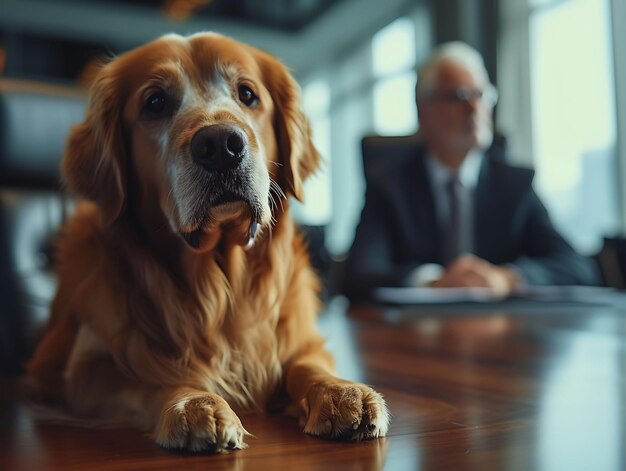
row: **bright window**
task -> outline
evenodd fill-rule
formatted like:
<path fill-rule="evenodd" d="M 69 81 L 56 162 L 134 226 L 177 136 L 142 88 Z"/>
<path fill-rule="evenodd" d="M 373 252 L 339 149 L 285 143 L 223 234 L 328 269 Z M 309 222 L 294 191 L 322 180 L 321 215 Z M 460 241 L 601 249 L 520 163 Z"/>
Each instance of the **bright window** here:
<path fill-rule="evenodd" d="M 530 17 L 532 114 L 537 188 L 557 225 L 577 248 L 584 253 L 592 253 L 600 248 L 603 236 L 618 231 L 616 139 L 615 107 L 609 8 L 609 0 L 530 1 L 539 5 Z"/>
<path fill-rule="evenodd" d="M 374 126 L 377 133 L 384 135 L 394 135 L 409 134 L 415 130 L 417 123 L 416 107 L 414 97 L 414 93 L 416 78 L 415 72 L 409 72 L 378 81 L 374 87 Z"/>
<path fill-rule="evenodd" d="M 372 40 L 373 64 L 374 77 L 381 77 L 398 72 L 403 72 L 408 69 L 412 68 L 415 64 L 415 39 L 414 22 L 407 18 L 399 18 L 375 34 Z"/>
<path fill-rule="evenodd" d="M 316 80 L 308 83 L 303 89 L 303 103 L 304 109 L 311 122 L 314 143 L 322 158 L 319 170 L 305 181 L 304 189 L 305 197 L 304 205 L 294 199 L 292 203 L 292 211 L 295 219 L 300 223 L 310 225 L 325 225 L 330 221 L 332 214 L 331 187 L 329 159 L 331 146 L 330 105 L 330 90 L 327 80 Z"/>
<path fill-rule="evenodd" d="M 414 89 L 416 77 L 414 70 L 416 59 L 415 36 L 415 29 L 414 22 L 408 18 L 399 18 L 378 32 L 372 39 L 372 60 L 373 74 L 376 81 L 373 88 L 374 106 L 374 128 L 377 134 L 392 135 L 408 134 L 414 131 L 417 125 L 417 118 L 414 100 Z"/>

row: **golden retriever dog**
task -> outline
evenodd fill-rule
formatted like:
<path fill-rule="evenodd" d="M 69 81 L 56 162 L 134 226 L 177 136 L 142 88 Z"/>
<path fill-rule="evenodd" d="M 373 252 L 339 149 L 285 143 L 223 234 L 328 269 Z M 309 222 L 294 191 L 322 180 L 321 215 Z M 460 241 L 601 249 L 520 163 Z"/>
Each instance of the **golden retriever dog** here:
<path fill-rule="evenodd" d="M 72 414 L 91 420 L 136 427 L 151 434 L 160 446 L 172 449 L 216 452 L 244 448 L 245 430 L 234 410 L 263 410 L 277 397 L 288 397 L 288 410 L 296 414 L 305 433 L 330 438 L 356 440 L 385 436 L 390 418 L 383 397 L 368 386 L 337 378 L 333 361 L 316 326 L 319 282 L 309 264 L 306 245 L 289 215 L 288 196 L 302 199 L 303 181 L 318 167 L 319 157 L 311 141 L 310 126 L 301 109 L 298 86 L 281 62 L 268 54 L 218 34 L 202 33 L 186 37 L 171 34 L 127 53 L 103 66 L 93 81 L 85 121 L 72 130 L 62 165 L 63 178 L 70 192 L 84 198 L 60 236 L 58 251 L 59 286 L 46 332 L 27 368 L 45 394 L 62 398 Z"/>

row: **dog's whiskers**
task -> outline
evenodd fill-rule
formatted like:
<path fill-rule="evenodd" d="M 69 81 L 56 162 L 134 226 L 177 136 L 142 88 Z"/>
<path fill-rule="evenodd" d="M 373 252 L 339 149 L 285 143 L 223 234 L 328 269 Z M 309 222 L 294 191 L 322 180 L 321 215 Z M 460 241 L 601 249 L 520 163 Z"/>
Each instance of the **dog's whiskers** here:
<path fill-rule="evenodd" d="M 282 201 L 287 199 L 286 195 L 277 183 L 270 177 L 270 194 L 269 192 L 270 199 L 274 204 L 277 211 L 278 207 L 272 194 L 272 192 L 275 193 L 279 201 L 281 210 L 284 211 L 284 206 Z"/>
<path fill-rule="evenodd" d="M 281 187 L 277 184 L 275 180 L 273 180 L 270 176 L 270 187 L 275 190 L 275 191 L 280 198 L 285 199 L 286 199 L 286 196 Z"/>
<path fill-rule="evenodd" d="M 272 209 L 277 209 L 276 203 L 273 196 L 270 191 L 268 196 L 269 202 Z"/>

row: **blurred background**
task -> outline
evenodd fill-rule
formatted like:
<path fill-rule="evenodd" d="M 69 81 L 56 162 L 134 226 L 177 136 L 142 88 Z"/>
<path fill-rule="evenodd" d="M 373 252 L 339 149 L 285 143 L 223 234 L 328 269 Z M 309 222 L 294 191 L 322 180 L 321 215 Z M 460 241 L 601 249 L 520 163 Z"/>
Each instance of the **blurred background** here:
<path fill-rule="evenodd" d="M 296 218 L 304 224 L 324 227 L 326 249 L 334 257 L 342 257 L 349 248 L 362 206 L 363 191 L 360 140 L 366 134 L 409 134 L 418 127 L 414 103 L 415 70 L 437 43 L 460 38 L 480 50 L 501 96 L 496 112 L 496 128 L 507 138 L 514 163 L 537 169 L 536 188 L 549 208 L 558 228 L 578 250 L 588 255 L 599 251 L 604 236 L 620 234 L 626 225 L 626 143 L 626 6 L 622 0 L 153 0 L 0 0 L 0 75 L 5 78 L 79 86 L 95 59 L 123 52 L 167 32 L 190 33 L 205 30 L 218 31 L 273 53 L 289 66 L 302 87 L 305 107 L 314 125 L 315 140 L 326 162 L 321 173 L 308 182 L 306 205 L 293 208 Z"/>
<path fill-rule="evenodd" d="M 321 171 L 306 183 L 306 203 L 292 205 L 293 215 L 309 235 L 314 263 L 321 272 L 330 295 L 341 282 L 342 263 L 351 245 L 364 199 L 361 140 L 366 134 L 397 135 L 414 133 L 419 127 L 414 101 L 415 72 L 438 43 L 462 39 L 480 51 L 501 97 L 495 111 L 496 130 L 506 138 L 513 164 L 536 168 L 535 186 L 561 233 L 582 253 L 596 258 L 601 263 L 605 284 L 626 290 L 626 31 L 626 0 L 27 0 L 0 0 L 0 371 L 17 372 L 32 343 L 32 327 L 46 319 L 55 289 L 53 239 L 72 206 L 59 187 L 59 163 L 69 128 L 84 117 L 85 85 L 99 60 L 119 54 L 166 33 L 220 32 L 268 51 L 286 63 L 301 86 L 304 106 L 313 124 L 315 142 L 324 159 Z"/>

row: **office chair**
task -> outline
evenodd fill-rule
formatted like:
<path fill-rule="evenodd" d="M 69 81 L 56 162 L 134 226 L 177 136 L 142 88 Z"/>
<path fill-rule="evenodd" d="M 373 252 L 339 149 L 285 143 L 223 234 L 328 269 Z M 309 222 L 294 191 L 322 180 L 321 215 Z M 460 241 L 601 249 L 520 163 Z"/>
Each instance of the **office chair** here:
<path fill-rule="evenodd" d="M 68 133 L 72 125 L 83 120 L 86 101 L 82 93 L 72 88 L 38 83 L 2 79 L 0 83 L 0 376 L 17 375 L 23 371 L 22 364 L 32 351 L 38 331 L 48 317 L 49 307 L 57 283 L 51 269 L 54 258 L 54 238 L 71 203 L 63 194 L 59 182 L 59 166 Z"/>

